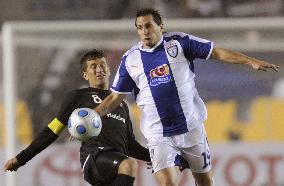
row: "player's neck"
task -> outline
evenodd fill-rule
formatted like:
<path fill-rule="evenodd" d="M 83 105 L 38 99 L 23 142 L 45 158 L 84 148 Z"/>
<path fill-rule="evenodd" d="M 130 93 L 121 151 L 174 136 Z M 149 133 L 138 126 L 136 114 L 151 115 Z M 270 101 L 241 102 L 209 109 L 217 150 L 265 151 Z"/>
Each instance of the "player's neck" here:
<path fill-rule="evenodd" d="M 109 90 L 109 88 L 107 84 L 105 85 L 90 85 L 90 87 L 102 90 Z"/>

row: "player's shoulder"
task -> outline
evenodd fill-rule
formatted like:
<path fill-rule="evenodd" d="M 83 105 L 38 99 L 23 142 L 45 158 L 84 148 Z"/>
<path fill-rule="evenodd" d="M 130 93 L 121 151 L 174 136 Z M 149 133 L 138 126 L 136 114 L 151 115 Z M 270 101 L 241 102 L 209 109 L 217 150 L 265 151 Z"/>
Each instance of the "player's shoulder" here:
<path fill-rule="evenodd" d="M 68 92 L 67 93 L 65 96 L 68 98 L 72 99 L 73 98 L 75 99 L 76 97 L 81 96 L 89 92 L 90 92 L 90 88 L 81 88 L 79 89 L 75 89 L 71 90 Z"/>
<path fill-rule="evenodd" d="M 63 95 L 63 99 L 65 103 L 68 102 L 73 102 L 75 99 L 76 101 L 76 99 L 80 94 L 81 93 L 77 90 L 71 90 L 69 91 Z"/>
<path fill-rule="evenodd" d="M 126 57 L 130 55 L 134 52 L 138 50 L 139 50 L 139 48 L 140 42 L 138 43 L 135 45 L 134 45 L 128 50 L 124 53 L 123 57 Z"/>
<path fill-rule="evenodd" d="M 67 92 L 67 95 L 71 96 L 75 96 L 79 94 L 82 94 L 83 93 L 85 88 L 81 88 L 83 89 L 77 89 L 69 90 L 71 91 Z"/>
<path fill-rule="evenodd" d="M 189 34 L 182 32 L 167 32 L 163 33 L 163 36 L 165 40 L 169 40 L 170 38 L 170 40 L 175 39 L 183 38 L 189 35 Z"/>
<path fill-rule="evenodd" d="M 70 92 L 71 95 L 76 95 L 74 96 L 79 95 L 94 94 L 109 94 L 112 92 L 109 90 L 105 90 L 97 88 L 91 87 L 84 87 L 86 88 L 75 89 L 71 91 Z"/>

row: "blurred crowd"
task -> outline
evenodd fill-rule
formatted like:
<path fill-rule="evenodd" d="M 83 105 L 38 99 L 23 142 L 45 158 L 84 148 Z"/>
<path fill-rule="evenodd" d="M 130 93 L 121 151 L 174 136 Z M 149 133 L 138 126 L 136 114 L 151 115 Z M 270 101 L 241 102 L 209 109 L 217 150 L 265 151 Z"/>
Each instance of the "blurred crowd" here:
<path fill-rule="evenodd" d="M 143 7 L 154 7 L 161 10 L 163 17 L 178 18 L 201 17 L 243 17 L 266 16 L 284 16 L 284 0 L 177 0 L 126 0 L 116 0 L 112 1 L 98 0 L 86 0 L 82 1 L 70 0 L 48 0 L 27 0 L 29 1 L 13 0 L 11 1 L 5 0 L 0 1 L 0 24 L 7 20 L 66 20 L 71 19 L 75 20 L 82 19 L 113 19 L 130 18 L 134 16 L 136 10 Z"/>

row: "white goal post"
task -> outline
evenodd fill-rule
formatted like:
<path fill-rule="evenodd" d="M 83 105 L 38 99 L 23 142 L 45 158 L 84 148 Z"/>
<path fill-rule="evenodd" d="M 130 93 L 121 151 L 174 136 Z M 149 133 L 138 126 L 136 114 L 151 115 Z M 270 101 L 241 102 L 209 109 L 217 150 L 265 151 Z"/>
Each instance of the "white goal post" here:
<path fill-rule="evenodd" d="M 4 103 L 5 109 L 7 145 L 6 144 L 7 159 L 15 155 L 16 142 L 15 141 L 15 127 L 16 117 L 15 105 L 17 98 L 16 92 L 17 86 L 17 74 L 15 71 L 17 51 L 18 46 L 45 48 L 64 48 L 86 49 L 103 47 L 107 49 L 127 49 L 138 41 L 134 24 L 134 20 L 104 20 L 100 21 L 25 21 L 7 22 L 3 24 L 2 31 L 3 61 L 3 72 Z M 217 46 L 243 51 L 284 51 L 284 18 L 227 18 L 215 19 L 185 19 L 165 20 L 165 27 L 166 31 L 180 31 L 185 32 L 214 41 Z M 6 180 L 6 186 L 16 186 L 15 174 L 9 173 Z"/>

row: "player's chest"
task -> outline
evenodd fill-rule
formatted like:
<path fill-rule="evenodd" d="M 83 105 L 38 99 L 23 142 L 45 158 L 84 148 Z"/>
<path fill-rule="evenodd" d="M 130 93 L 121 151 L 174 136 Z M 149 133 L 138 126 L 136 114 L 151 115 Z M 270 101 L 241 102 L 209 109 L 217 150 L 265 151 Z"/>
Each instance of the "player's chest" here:
<path fill-rule="evenodd" d="M 94 93 L 90 92 L 86 93 L 85 93 L 78 98 L 80 100 L 77 100 L 78 107 L 83 107 L 94 108 L 100 104 L 107 96 L 106 94 L 99 94 L 95 92 Z"/>
<path fill-rule="evenodd" d="M 78 107 L 83 107 L 94 108 L 98 106 L 109 94 L 99 94 L 95 92 L 93 93 L 87 93 L 81 98 L 80 103 L 81 105 Z M 126 112 L 123 104 L 121 103 L 119 106 L 110 113 L 109 112 L 110 117 L 116 118 L 120 116 L 124 118 L 126 114 Z"/>
<path fill-rule="evenodd" d="M 153 52 L 145 52 L 141 51 L 139 57 L 135 58 L 131 56 L 127 62 L 128 70 L 129 73 L 136 83 L 141 81 L 143 78 L 147 78 L 148 80 L 155 77 L 161 77 L 168 76 L 170 73 L 171 68 L 177 69 L 183 67 L 185 66 L 183 65 L 188 65 L 185 57 L 180 46 L 176 44 L 171 44 L 169 45 L 165 45 L 165 48 L 160 48 Z"/>

